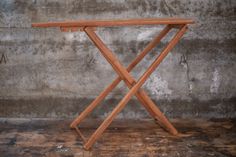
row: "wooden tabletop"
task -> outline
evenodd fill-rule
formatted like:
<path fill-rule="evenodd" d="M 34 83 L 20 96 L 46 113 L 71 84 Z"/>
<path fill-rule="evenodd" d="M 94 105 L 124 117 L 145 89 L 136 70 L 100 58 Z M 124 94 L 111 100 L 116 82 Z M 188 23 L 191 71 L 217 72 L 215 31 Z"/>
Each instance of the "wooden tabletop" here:
<path fill-rule="evenodd" d="M 195 22 L 191 19 L 179 18 L 146 18 L 144 19 L 129 19 L 111 20 L 87 20 L 71 21 L 55 22 L 37 23 L 32 23 L 32 27 L 102 27 L 119 26 L 138 25 L 149 25 L 168 24 L 191 24 Z"/>

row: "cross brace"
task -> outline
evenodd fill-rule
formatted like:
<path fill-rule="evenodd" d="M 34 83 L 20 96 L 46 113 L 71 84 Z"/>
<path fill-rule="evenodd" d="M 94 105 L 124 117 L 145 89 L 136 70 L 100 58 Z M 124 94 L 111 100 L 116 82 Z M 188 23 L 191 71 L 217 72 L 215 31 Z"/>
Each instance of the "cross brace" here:
<path fill-rule="evenodd" d="M 114 70 L 119 76 L 106 88 L 102 91 L 99 95 L 79 116 L 71 123 L 70 127 L 76 129 L 77 132 L 85 142 L 84 148 L 88 150 L 107 128 L 116 116 L 126 105 L 134 94 L 137 98 L 150 114 L 153 118 L 157 120 L 160 125 L 169 132 L 174 135 L 178 135 L 178 131 L 175 128 L 164 115 L 147 94 L 141 87 L 152 73 L 158 66 L 166 56 L 170 52 L 187 30 L 187 24 L 183 24 L 176 27 L 176 25 L 169 24 L 161 31 L 159 35 L 152 40 L 147 46 L 131 63 L 126 69 L 115 56 L 112 52 L 103 42 L 97 35 L 94 31 L 94 27 L 83 27 L 82 31 L 86 31 L 85 32 L 108 62 L 109 62 Z M 102 100 L 119 84 L 122 79 L 130 90 L 128 92 L 118 104 L 110 114 L 102 123 L 87 141 L 80 131 L 77 126 L 83 120 L 93 111 L 95 107 L 99 105 Z M 178 31 L 174 37 L 170 41 L 154 61 L 137 81 L 133 78 L 129 72 L 150 52 L 172 28 L 178 29 Z"/>

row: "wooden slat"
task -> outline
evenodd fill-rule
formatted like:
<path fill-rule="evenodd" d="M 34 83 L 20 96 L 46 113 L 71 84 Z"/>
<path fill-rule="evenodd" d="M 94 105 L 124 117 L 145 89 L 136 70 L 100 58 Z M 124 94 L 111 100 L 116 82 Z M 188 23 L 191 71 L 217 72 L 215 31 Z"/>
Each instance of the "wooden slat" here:
<path fill-rule="evenodd" d="M 144 19 L 135 19 L 117 20 L 87 20 L 73 21 L 55 22 L 38 23 L 34 23 L 33 22 L 32 27 L 100 27 L 119 26 L 138 25 L 148 25 L 167 24 L 191 24 L 195 22 L 191 19 L 177 18 L 146 18 Z"/>
<path fill-rule="evenodd" d="M 78 128 L 76 125 L 75 129 L 78 134 L 82 139 L 85 143 L 86 142 L 86 138 L 84 137 L 82 133 Z"/>

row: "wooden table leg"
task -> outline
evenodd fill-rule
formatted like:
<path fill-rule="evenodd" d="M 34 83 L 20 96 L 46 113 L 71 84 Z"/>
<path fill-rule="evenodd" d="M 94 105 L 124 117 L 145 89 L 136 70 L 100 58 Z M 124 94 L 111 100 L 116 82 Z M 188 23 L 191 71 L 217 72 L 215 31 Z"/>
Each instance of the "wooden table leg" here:
<path fill-rule="evenodd" d="M 86 148 L 84 149 L 89 149 L 92 145 L 101 135 L 110 124 L 118 113 L 124 108 L 127 103 L 131 98 L 139 89 L 144 83 L 146 80 L 157 67 L 165 57 L 168 53 L 177 43 L 183 35 L 187 29 L 187 25 L 184 25 L 178 32 L 165 48 L 161 53 L 155 60 L 147 70 L 140 78 L 137 82 L 130 90 L 115 108 L 111 113 L 103 122 L 99 127 L 92 135 L 84 146 Z M 133 82 L 132 79 L 128 77 L 127 78 L 124 76 L 130 76 L 129 74 L 112 54 L 112 53 L 102 42 L 96 35 L 93 31 L 85 28 L 85 31 L 94 43 L 99 49 L 104 56 L 121 77 L 126 79 L 128 81 L 129 79 L 132 83 L 133 86 Z"/>
<path fill-rule="evenodd" d="M 91 113 L 94 109 L 109 93 L 119 84 L 122 79 L 119 76 L 104 90 L 100 94 L 85 110 L 71 123 L 70 127 L 73 128 L 81 122 L 87 115 Z M 151 41 L 145 48 L 133 61 L 128 67 L 127 70 L 129 72 L 147 55 L 150 50 L 154 48 L 169 31 L 171 28 L 168 24 L 160 33 L 160 34 Z M 149 106 L 145 106 L 145 107 L 149 112 L 152 116 L 154 118 L 156 118 L 156 115 Z M 141 103 L 144 104 L 145 104 L 145 102 Z M 146 99 L 148 99 L 147 97 Z"/>

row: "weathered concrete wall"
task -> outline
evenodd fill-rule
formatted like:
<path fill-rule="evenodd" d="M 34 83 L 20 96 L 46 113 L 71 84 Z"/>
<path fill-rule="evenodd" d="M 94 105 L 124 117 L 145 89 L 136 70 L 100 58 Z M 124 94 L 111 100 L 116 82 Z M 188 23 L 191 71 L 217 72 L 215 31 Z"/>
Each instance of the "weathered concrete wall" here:
<path fill-rule="evenodd" d="M 86 0 L 82 1 L 72 0 L 0 0 L 0 54 L 6 56 L 6 63 L 2 60 L 0 67 L 0 117 L 73 117 L 92 101 L 106 85 L 116 76 L 110 67 L 83 32 L 67 33 L 62 33 L 57 29 L 31 29 L 31 22 L 41 22 L 80 19 L 108 19 L 158 17 L 189 17 L 195 20 L 196 24 L 192 25 L 181 41 L 168 56 L 165 60 L 145 84 L 144 87 L 167 115 L 173 117 L 236 117 L 236 37 L 236 0 L 230 0 L 113 0 Z M 113 28 L 100 28 L 96 31 L 126 66 L 163 27 L 115 27 Z M 122 84 L 110 95 L 103 106 L 92 115 L 96 117 L 103 117 L 107 115 L 118 101 L 128 91 Z M 148 116 L 134 98 L 119 117 L 124 118 L 139 118 Z M 138 66 L 131 74 L 137 78 L 143 71 L 167 42 L 170 35 Z"/>

